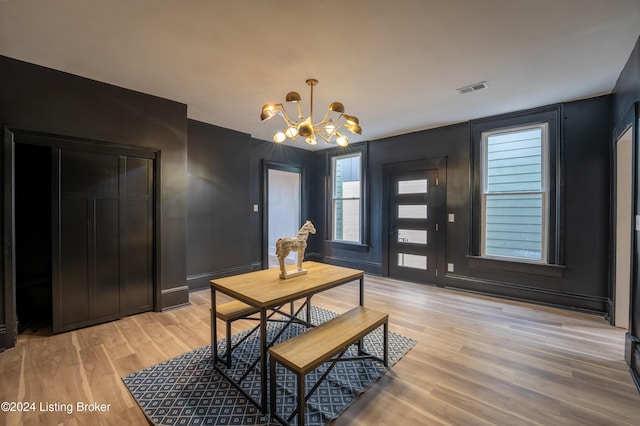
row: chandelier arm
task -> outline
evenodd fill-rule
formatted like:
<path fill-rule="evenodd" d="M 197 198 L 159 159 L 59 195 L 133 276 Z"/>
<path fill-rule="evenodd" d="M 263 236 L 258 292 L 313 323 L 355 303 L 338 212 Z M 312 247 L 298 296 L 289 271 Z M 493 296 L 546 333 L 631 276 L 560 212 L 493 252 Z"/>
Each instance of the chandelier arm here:
<path fill-rule="evenodd" d="M 296 102 L 297 106 L 298 114 L 298 119 L 303 122 L 304 118 L 302 114 L 301 109 L 300 102 Z"/>
<path fill-rule="evenodd" d="M 280 104 L 280 107 L 281 115 L 284 120 L 289 127 L 293 125 L 295 122 L 291 120 L 287 114 L 286 110 L 284 107 L 284 105 Z"/>
<path fill-rule="evenodd" d="M 315 84 L 313 83 L 308 83 L 310 87 L 310 112 L 309 117 L 312 124 L 313 122 L 313 88 Z"/>
<path fill-rule="evenodd" d="M 327 120 L 328 119 L 331 112 L 331 109 L 329 108 L 327 108 L 327 112 L 326 112 L 324 117 L 322 121 L 319 123 L 324 124 L 325 124 Z"/>
<path fill-rule="evenodd" d="M 325 143 L 330 143 L 331 137 L 331 135 L 327 135 L 325 131 L 318 129 L 319 130 L 315 131 L 315 135 L 320 137 Z"/>

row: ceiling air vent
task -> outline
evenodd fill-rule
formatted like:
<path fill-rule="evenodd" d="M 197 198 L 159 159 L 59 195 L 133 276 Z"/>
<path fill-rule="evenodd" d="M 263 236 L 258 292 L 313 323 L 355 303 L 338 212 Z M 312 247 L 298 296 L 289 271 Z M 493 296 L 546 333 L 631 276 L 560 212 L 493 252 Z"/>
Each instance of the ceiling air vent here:
<path fill-rule="evenodd" d="M 457 90 L 460 94 L 464 94 L 469 93 L 483 89 L 488 87 L 488 85 L 485 80 L 484 82 L 477 83 L 457 89 Z"/>

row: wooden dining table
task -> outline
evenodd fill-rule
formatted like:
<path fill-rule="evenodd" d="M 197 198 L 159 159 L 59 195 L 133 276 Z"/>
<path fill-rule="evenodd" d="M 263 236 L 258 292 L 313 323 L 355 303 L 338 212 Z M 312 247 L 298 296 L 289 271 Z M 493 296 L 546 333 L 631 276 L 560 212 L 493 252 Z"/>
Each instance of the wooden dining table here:
<path fill-rule="evenodd" d="M 306 274 L 286 279 L 280 279 L 280 269 L 268 269 L 221 278 L 211 280 L 212 326 L 212 348 L 217 344 L 214 340 L 217 335 L 216 312 L 216 293 L 219 292 L 245 303 L 259 310 L 260 320 L 260 360 L 261 400 L 257 401 L 251 396 L 246 394 L 261 410 L 265 415 L 268 411 L 268 400 L 267 396 L 268 382 L 267 368 L 268 368 L 267 312 L 280 306 L 297 300 L 310 298 L 314 294 L 345 284 L 359 280 L 359 305 L 364 307 L 364 272 L 359 270 L 310 261 L 301 264 Z M 218 362 L 217 355 L 213 354 L 213 365 L 217 367 Z M 307 303 L 307 309 L 311 308 Z"/>

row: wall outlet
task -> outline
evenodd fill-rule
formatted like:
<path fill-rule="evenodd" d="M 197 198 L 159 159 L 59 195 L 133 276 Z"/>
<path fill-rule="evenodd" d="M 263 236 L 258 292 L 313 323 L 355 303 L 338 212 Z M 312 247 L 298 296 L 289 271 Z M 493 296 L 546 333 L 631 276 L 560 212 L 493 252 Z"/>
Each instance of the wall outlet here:
<path fill-rule="evenodd" d="M 447 266 L 447 271 L 450 272 L 454 272 L 454 264 L 452 263 L 448 263 Z"/>
<path fill-rule="evenodd" d="M 640 215 L 636 215 L 635 218 L 635 229 L 636 231 L 640 231 Z"/>

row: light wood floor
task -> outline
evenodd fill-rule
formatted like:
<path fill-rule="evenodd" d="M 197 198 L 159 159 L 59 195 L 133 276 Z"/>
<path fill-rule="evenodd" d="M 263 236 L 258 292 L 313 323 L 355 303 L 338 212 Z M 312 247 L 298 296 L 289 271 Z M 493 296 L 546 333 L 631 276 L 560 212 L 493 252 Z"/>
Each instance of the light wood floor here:
<path fill-rule="evenodd" d="M 427 286 L 366 276 L 365 304 L 390 313 L 390 330 L 417 339 L 417 345 L 343 413 L 334 425 L 446 425 L 640 425 L 640 396 L 633 383 L 624 360 L 624 331 L 611 327 L 600 317 L 479 296 Z M 35 402 L 36 412 L 0 413 L 0 425 L 81 425 L 90 424 L 145 425 L 147 420 L 122 383 L 121 377 L 209 343 L 209 290 L 191 293 L 191 305 L 160 313 L 149 312 L 110 323 L 52 336 L 45 331 L 21 334 L 16 347 L 0 354 L 0 401 Z M 357 283 L 352 283 L 315 296 L 313 304 L 342 313 L 357 304 Z M 77 401 L 109 404 L 107 413 L 76 413 Z M 58 411 L 40 412 L 40 402 L 73 404 L 73 415 Z M 245 326 L 239 321 L 234 332 Z"/>

